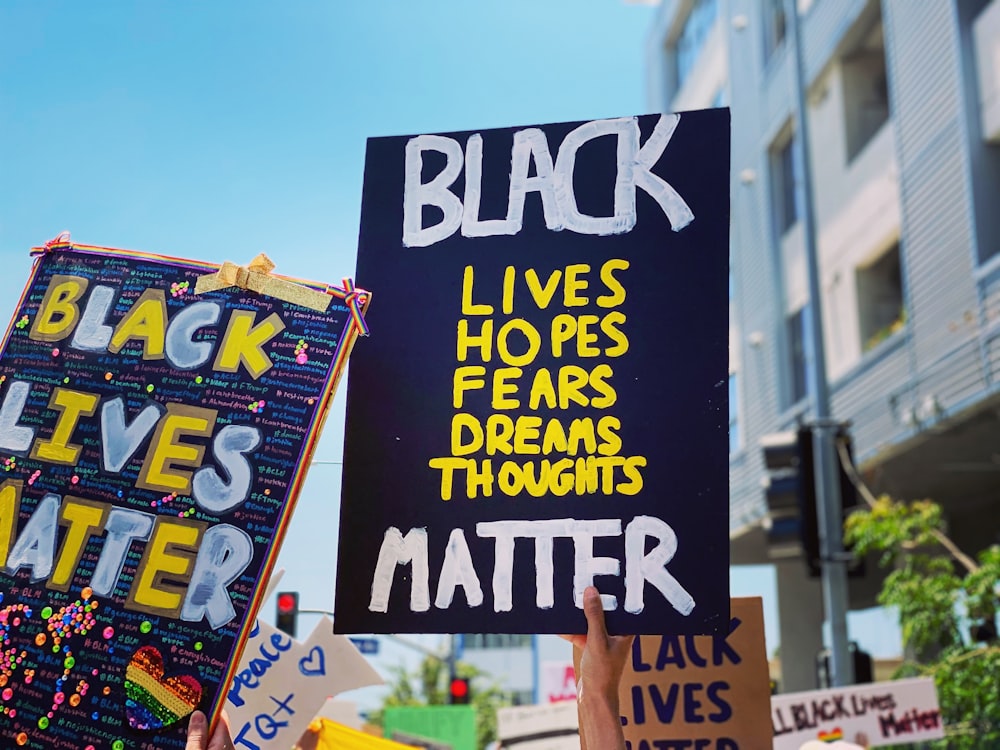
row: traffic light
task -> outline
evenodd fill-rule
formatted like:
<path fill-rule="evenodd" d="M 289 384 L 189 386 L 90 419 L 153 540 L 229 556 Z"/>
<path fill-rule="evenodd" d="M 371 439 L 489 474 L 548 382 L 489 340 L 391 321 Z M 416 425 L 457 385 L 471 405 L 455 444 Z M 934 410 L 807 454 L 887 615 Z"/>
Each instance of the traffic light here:
<path fill-rule="evenodd" d="M 287 634 L 294 638 L 296 637 L 296 630 L 298 611 L 299 607 L 298 600 L 299 595 L 298 592 L 278 592 L 276 600 L 277 609 L 276 622 L 276 627 Z"/>
<path fill-rule="evenodd" d="M 761 440 L 765 467 L 768 471 L 765 487 L 768 515 L 765 523 L 771 555 L 777 558 L 803 555 L 811 575 L 820 576 L 822 555 L 820 547 L 812 431 L 809 427 L 802 427 L 797 430 L 766 435 Z M 842 508 L 845 516 L 857 506 L 857 491 L 842 465 L 838 451 L 834 462 L 838 469 Z M 854 576 L 864 575 L 863 561 L 852 561 L 848 566 L 848 574 Z M 847 452 L 851 455 L 850 437 L 842 429 L 836 436 L 836 444 L 846 444 Z"/>
<path fill-rule="evenodd" d="M 449 703 L 453 705 L 467 705 L 470 701 L 470 682 L 469 678 L 457 677 L 453 677 L 450 682 L 449 689 Z"/>

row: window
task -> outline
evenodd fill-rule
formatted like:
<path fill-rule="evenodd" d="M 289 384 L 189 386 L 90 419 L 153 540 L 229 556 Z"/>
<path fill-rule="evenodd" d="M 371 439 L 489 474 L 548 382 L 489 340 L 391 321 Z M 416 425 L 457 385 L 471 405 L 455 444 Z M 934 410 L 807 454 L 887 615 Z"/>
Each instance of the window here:
<path fill-rule="evenodd" d="M 771 150 L 771 176 L 777 235 L 782 236 L 798 221 L 799 215 L 796 196 L 795 138 L 790 135 Z"/>
<path fill-rule="evenodd" d="M 788 393 L 790 406 L 804 399 L 808 395 L 809 373 L 811 360 L 808 354 L 808 334 L 807 327 L 810 323 L 809 316 L 809 304 L 786 317 L 786 335 L 789 359 L 789 384 Z"/>
<path fill-rule="evenodd" d="M 729 454 L 737 453 L 741 448 L 741 441 L 739 419 L 739 399 L 738 374 L 734 372 L 729 374 L 728 383 L 729 415 Z"/>
<path fill-rule="evenodd" d="M 882 22 L 878 20 L 874 23 L 854 49 L 841 59 L 842 71 L 846 148 L 848 164 L 858 155 L 888 120 L 890 114 Z"/>
<path fill-rule="evenodd" d="M 868 351 L 895 333 L 901 330 L 905 324 L 906 316 L 903 299 L 900 257 L 900 247 L 898 242 L 867 266 L 858 268 L 856 272 L 860 333 L 863 351 Z"/>
<path fill-rule="evenodd" d="M 764 28 L 764 40 L 765 60 L 769 60 L 774 53 L 783 43 L 786 30 L 786 17 L 784 7 L 784 0 L 763 0 Z"/>
<path fill-rule="evenodd" d="M 676 88 L 680 90 L 690 73 L 718 15 L 718 0 L 696 0 L 683 26 L 675 44 Z"/>
<path fill-rule="evenodd" d="M 463 638 L 463 648 L 468 649 L 507 648 L 532 648 L 532 636 L 528 634 L 465 634 Z"/>

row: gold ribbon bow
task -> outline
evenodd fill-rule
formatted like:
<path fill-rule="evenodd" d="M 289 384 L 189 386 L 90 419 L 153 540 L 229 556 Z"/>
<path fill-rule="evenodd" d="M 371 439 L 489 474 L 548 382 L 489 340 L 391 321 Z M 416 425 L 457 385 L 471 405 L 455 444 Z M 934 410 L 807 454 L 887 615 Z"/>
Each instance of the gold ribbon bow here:
<path fill-rule="evenodd" d="M 263 295 L 272 297 L 320 312 L 326 312 L 332 298 L 326 293 L 271 275 L 275 265 L 264 253 L 257 255 L 246 267 L 225 261 L 217 272 L 200 276 L 196 282 L 194 292 L 198 294 L 233 287 L 244 289 Z"/>

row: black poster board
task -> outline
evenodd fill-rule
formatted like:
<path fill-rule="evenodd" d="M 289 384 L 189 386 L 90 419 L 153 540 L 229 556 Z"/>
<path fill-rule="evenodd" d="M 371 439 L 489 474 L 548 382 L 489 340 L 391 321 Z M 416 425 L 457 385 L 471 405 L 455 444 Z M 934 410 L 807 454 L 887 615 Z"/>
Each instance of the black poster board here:
<path fill-rule="evenodd" d="M 368 317 L 373 337 L 352 359 L 349 377 L 335 628 L 340 632 L 580 632 L 582 591 L 592 581 L 605 597 L 611 631 L 649 633 L 714 633 L 728 620 L 728 402 L 729 111 L 725 109 L 429 136 L 373 138 L 367 148 L 357 278 L 380 296 Z"/>

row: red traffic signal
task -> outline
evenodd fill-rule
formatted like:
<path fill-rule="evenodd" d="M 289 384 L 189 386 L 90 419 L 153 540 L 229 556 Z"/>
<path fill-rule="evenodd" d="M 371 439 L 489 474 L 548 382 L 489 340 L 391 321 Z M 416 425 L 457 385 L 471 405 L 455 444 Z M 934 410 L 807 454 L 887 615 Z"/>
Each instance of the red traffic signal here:
<path fill-rule="evenodd" d="M 449 690 L 449 703 L 456 705 L 461 705 L 468 704 L 470 699 L 469 682 L 469 678 L 460 678 L 456 677 L 451 679 Z"/>
<path fill-rule="evenodd" d="M 299 606 L 298 601 L 298 592 L 278 592 L 276 602 L 277 606 L 276 627 L 294 638 L 296 635 L 296 630 L 298 610 Z"/>

